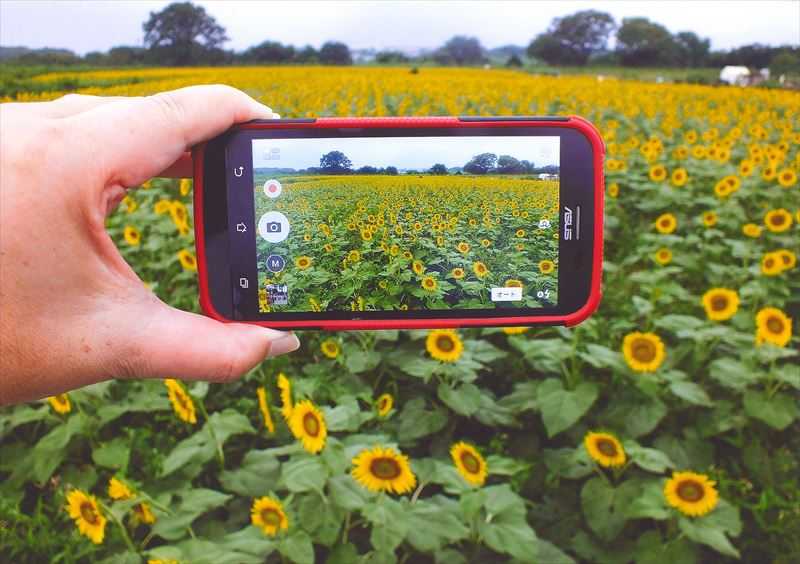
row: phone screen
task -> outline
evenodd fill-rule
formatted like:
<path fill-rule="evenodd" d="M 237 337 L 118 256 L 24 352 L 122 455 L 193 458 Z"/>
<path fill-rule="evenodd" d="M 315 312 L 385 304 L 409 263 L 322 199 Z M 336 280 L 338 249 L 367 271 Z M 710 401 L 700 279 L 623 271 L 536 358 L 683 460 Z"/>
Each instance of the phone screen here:
<path fill-rule="evenodd" d="M 559 302 L 560 136 L 461 135 L 410 137 L 251 138 L 255 239 L 259 313 L 454 310 L 479 310 L 509 308 L 552 308 Z"/>

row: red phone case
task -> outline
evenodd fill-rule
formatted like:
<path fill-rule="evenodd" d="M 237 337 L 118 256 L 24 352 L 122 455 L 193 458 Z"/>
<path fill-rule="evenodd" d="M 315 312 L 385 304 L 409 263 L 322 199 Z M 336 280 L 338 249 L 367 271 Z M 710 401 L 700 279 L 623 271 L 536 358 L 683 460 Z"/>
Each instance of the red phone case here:
<path fill-rule="evenodd" d="M 367 128 L 376 127 L 406 128 L 443 127 L 463 128 L 510 127 L 557 127 L 575 129 L 583 133 L 592 145 L 594 162 L 595 201 L 593 271 L 589 298 L 584 306 L 575 312 L 567 315 L 469 318 L 359 320 L 297 320 L 251 321 L 246 322 L 272 328 L 310 328 L 326 330 L 360 330 L 450 328 L 474 326 L 517 326 L 542 324 L 574 326 L 589 317 L 598 307 L 601 297 L 604 186 L 603 163 L 605 148 L 599 132 L 589 121 L 577 116 L 570 116 L 565 120 L 555 120 L 544 118 L 523 119 L 516 117 L 508 119 L 498 118 L 476 121 L 455 117 L 392 117 L 370 118 L 318 118 L 314 121 L 285 121 L 245 123 L 237 125 L 237 129 L 283 129 L 304 128 L 317 129 L 351 127 Z M 236 322 L 220 315 L 211 302 L 207 279 L 208 267 L 204 245 L 204 222 L 196 220 L 203 217 L 203 161 L 205 143 L 196 147 L 193 152 L 195 237 L 199 279 L 200 305 L 206 315 L 223 322 Z"/>

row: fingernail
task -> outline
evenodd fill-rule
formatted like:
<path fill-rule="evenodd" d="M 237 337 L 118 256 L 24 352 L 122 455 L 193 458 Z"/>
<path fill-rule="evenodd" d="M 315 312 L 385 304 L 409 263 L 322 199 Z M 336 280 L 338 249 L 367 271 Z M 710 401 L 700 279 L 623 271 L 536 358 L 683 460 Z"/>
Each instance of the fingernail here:
<path fill-rule="evenodd" d="M 298 338 L 293 333 L 289 333 L 271 342 L 268 356 L 272 357 L 288 353 L 297 350 L 300 345 Z"/>

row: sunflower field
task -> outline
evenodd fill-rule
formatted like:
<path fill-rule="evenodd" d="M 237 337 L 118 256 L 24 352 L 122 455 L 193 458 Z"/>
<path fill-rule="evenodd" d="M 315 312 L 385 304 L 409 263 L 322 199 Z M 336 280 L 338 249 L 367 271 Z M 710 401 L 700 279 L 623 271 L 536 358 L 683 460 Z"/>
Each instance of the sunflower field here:
<path fill-rule="evenodd" d="M 259 311 L 393 310 L 467 308 L 491 308 L 497 305 L 489 299 L 491 287 L 524 287 L 526 308 L 557 304 L 558 207 L 559 181 L 533 179 L 529 177 L 408 175 L 276 176 L 287 191 L 275 204 L 261 189 L 268 176 L 255 174 L 255 218 L 273 210 L 286 213 L 293 225 L 286 240 L 276 245 L 258 237 L 257 246 L 261 293 Z M 277 306 L 267 303 L 267 284 L 287 284 L 291 295 L 288 306 Z M 272 274 L 264 265 L 272 253 L 294 258 L 285 270 Z M 547 228 L 539 228 L 538 222 L 547 221 Z"/>
<path fill-rule="evenodd" d="M 607 142 L 607 206 L 603 301 L 597 314 L 576 328 L 526 328 L 301 334 L 301 351 L 263 363 L 239 382 L 227 385 L 165 381 L 111 381 L 0 412 L 0 560 L 11 562 L 266 562 L 397 563 L 532 562 L 675 563 L 800 561 L 800 371 L 796 325 L 800 302 L 797 254 L 800 250 L 800 94 L 790 91 L 665 84 L 478 69 L 258 67 L 112 70 L 69 74 L 78 92 L 105 95 L 141 95 L 191 84 L 221 82 L 241 88 L 287 117 L 317 116 L 579 114 L 595 122 Z M 130 194 L 107 222 L 125 257 L 158 297 L 177 307 L 196 310 L 197 298 L 190 181 L 155 179 Z M 65 73 L 36 76 L 41 88 L 19 100 L 54 99 Z"/>

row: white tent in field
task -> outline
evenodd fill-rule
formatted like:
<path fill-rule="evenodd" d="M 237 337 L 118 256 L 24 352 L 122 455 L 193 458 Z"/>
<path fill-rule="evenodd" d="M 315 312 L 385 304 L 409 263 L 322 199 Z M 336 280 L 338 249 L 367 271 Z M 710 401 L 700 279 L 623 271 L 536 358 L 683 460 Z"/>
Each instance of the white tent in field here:
<path fill-rule="evenodd" d="M 723 67 L 720 73 L 719 81 L 734 85 L 743 86 L 748 84 L 750 80 L 750 72 L 748 68 L 744 66 L 736 66 L 731 65 Z"/>

